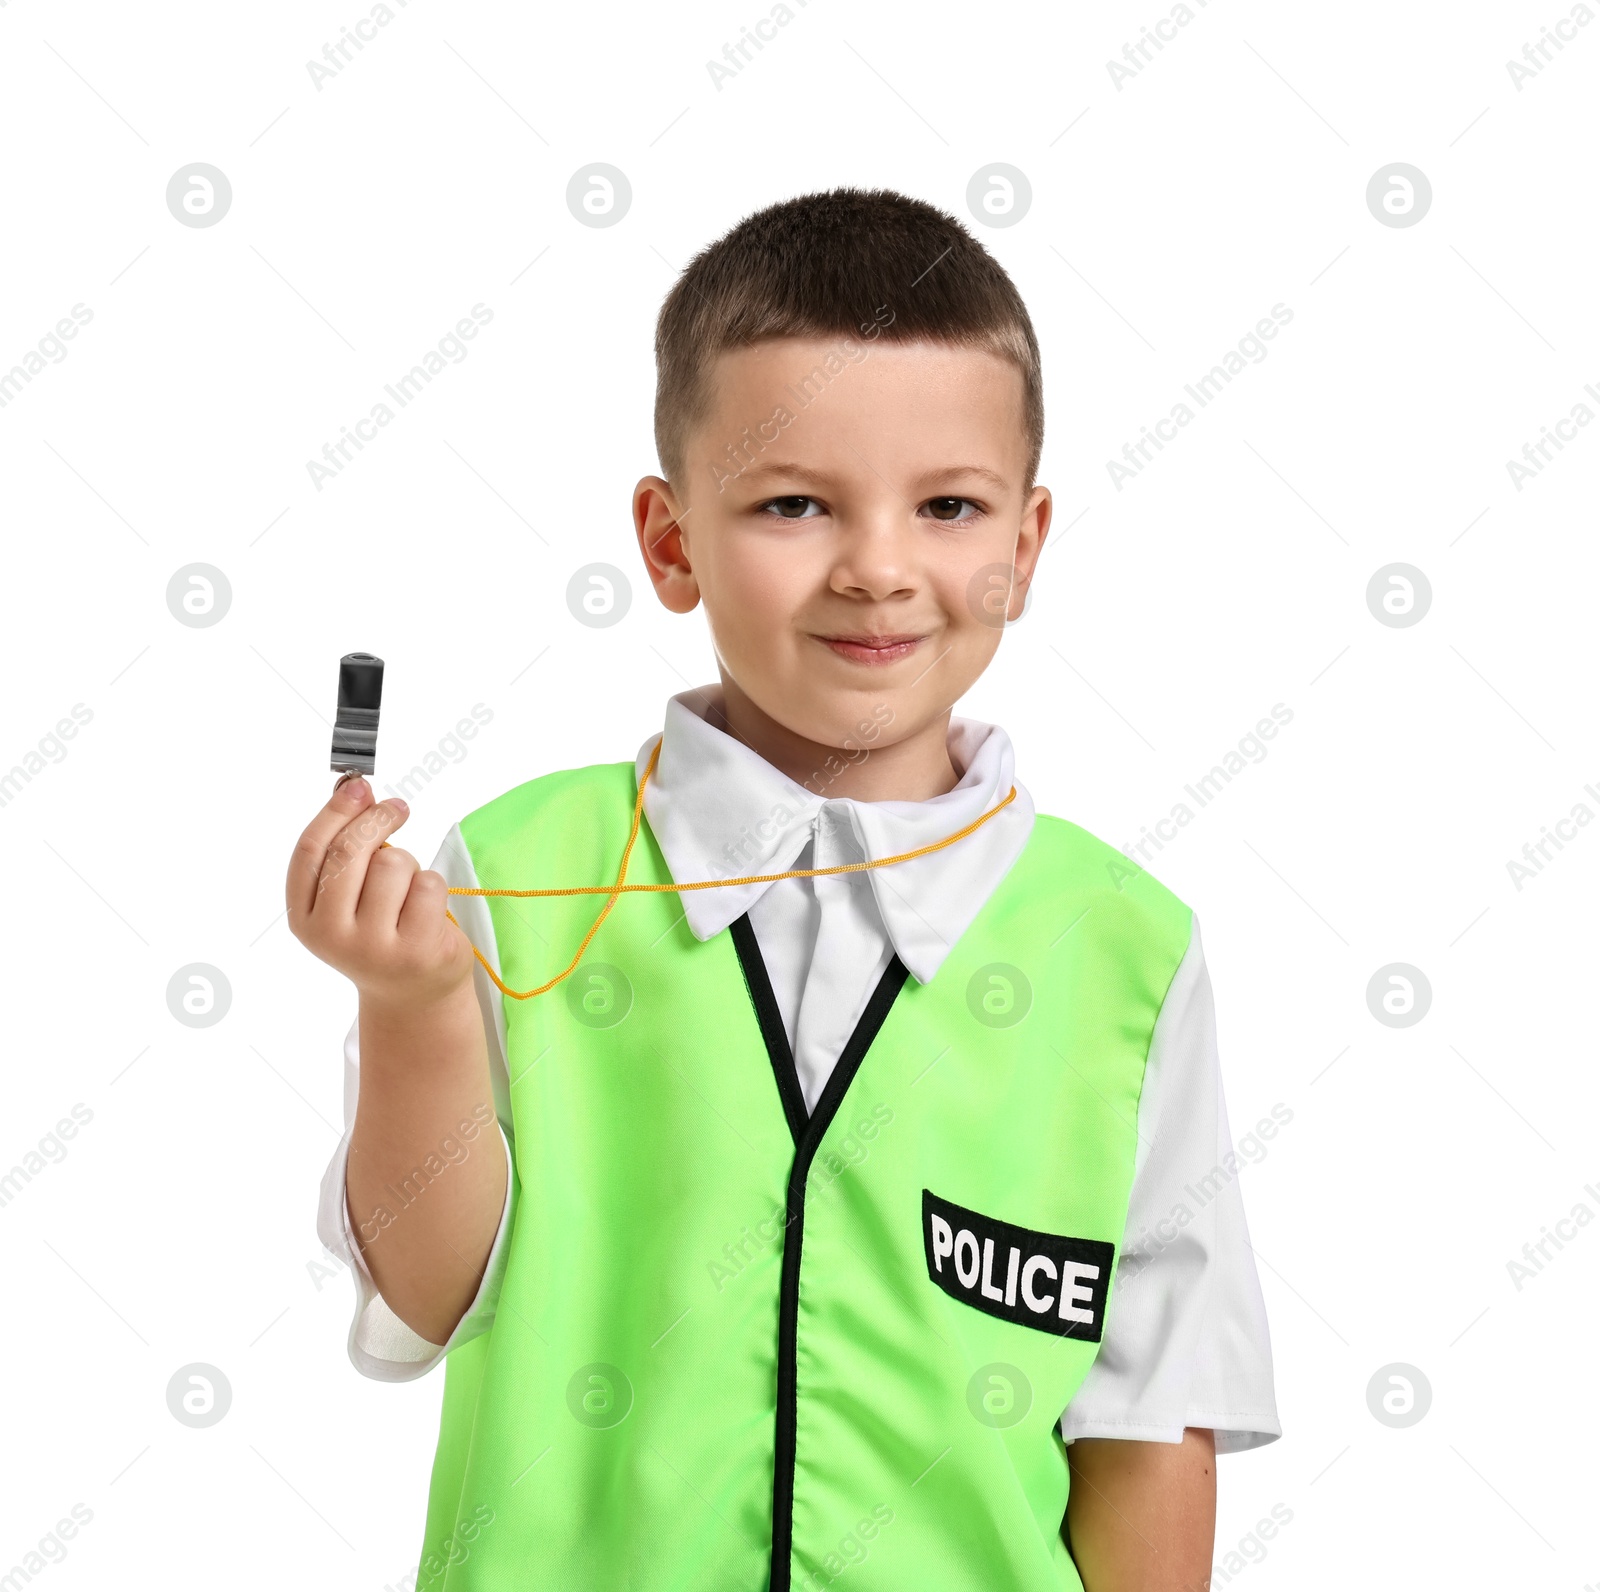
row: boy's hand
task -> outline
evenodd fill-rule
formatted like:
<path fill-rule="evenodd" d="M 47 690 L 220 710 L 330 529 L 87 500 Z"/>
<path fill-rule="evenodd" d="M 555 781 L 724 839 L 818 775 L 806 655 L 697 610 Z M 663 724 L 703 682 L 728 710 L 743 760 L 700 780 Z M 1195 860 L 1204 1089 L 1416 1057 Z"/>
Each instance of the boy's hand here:
<path fill-rule="evenodd" d="M 397 797 L 376 803 L 364 777 L 344 781 L 300 836 L 291 857 L 285 886 L 290 930 L 309 950 L 353 980 L 363 999 L 393 1010 L 428 1005 L 451 998 L 471 979 L 474 957 L 468 937 L 444 915 L 448 899 L 445 879 L 437 871 L 423 870 L 409 853 L 384 842 L 410 816 L 408 806 Z"/>

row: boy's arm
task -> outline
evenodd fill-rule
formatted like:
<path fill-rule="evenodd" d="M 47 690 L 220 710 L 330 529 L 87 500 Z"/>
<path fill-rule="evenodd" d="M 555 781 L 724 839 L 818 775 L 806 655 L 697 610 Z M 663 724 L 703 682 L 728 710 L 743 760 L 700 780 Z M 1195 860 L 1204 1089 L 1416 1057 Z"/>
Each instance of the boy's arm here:
<path fill-rule="evenodd" d="M 479 1290 L 445 1343 L 435 1343 L 419 1335 L 398 1318 L 381 1295 L 363 1257 L 350 1218 L 346 1189 L 349 1147 L 355 1123 L 360 1084 L 360 1015 L 348 1030 L 344 1045 L 345 1090 L 343 1135 L 323 1175 L 316 1229 L 325 1248 L 348 1268 L 356 1295 L 348 1332 L 347 1351 L 354 1366 L 366 1377 L 382 1381 L 409 1381 L 425 1375 L 453 1348 L 492 1327 L 509 1249 L 509 1237 L 517 1191 L 509 1125 L 499 1124 L 500 1153 L 507 1166 L 505 1197 L 498 1228 Z M 497 1078 L 503 1068 L 496 1033 L 489 1031 L 491 1074 Z M 479 1137 L 480 1154 L 491 1154 L 495 1135 L 486 1130 Z"/>
<path fill-rule="evenodd" d="M 1072 1482 L 1063 1533 L 1087 1592 L 1204 1592 L 1209 1585 L 1214 1539 L 1216 1493 L 1213 1433 L 1209 1429 L 1187 1428 L 1180 1444 L 1084 1438 L 1067 1446 Z"/>
<path fill-rule="evenodd" d="M 1216 1454 L 1258 1446 L 1278 1436 L 1269 1334 L 1239 1188 L 1240 1162 L 1259 1160 L 1293 1112 L 1278 1112 L 1232 1145 L 1217 1048 L 1214 1002 L 1196 919 L 1188 949 L 1171 983 L 1151 1040 L 1138 1114 L 1138 1146 L 1126 1228 L 1101 1349 L 1060 1422 L 1072 1475 L 1064 1534 L 1090 1592 L 1206 1587 L 1214 1527 Z"/>
<path fill-rule="evenodd" d="M 472 979 L 454 1009 L 434 1008 L 421 1021 L 362 996 L 357 1023 L 361 1069 L 350 1077 L 346 1223 L 358 1250 L 357 1264 L 382 1298 L 371 1314 L 389 1328 L 387 1346 L 414 1358 L 410 1376 L 423 1375 L 446 1351 L 490 1328 L 506 1263 L 516 1195 L 502 997 L 476 960 Z M 486 898 L 460 895 L 447 900 L 468 940 L 498 966 L 496 937 Z M 480 882 L 458 825 L 444 838 L 431 868 L 451 886 L 475 888 Z M 380 1209 L 396 1219 L 381 1227 Z"/>
<path fill-rule="evenodd" d="M 363 1076 L 346 1171 L 349 1216 L 365 1264 L 389 1308 L 413 1331 L 434 1345 L 448 1341 L 480 1287 L 505 1200 L 508 1171 L 496 1130 L 486 1042 L 476 995 L 469 981 L 452 1000 L 421 1003 L 361 997 L 359 1018 Z"/>
<path fill-rule="evenodd" d="M 447 921 L 445 886 L 472 869 L 458 827 L 448 835 L 437 868 L 424 873 L 409 853 L 380 845 L 408 816 L 399 800 L 374 805 L 365 780 L 342 783 L 296 845 L 286 886 L 291 929 L 314 953 L 351 978 L 359 993 L 360 1090 L 353 1043 L 346 1045 L 346 1119 L 349 1130 L 325 1178 L 318 1234 L 352 1264 L 360 1301 L 349 1348 L 358 1370 L 390 1380 L 421 1373 L 438 1358 L 425 1350 L 475 1335 L 487 1327 L 497 1254 L 503 1260 L 516 1184 L 509 1153 L 509 1093 L 504 1074 L 503 1016 L 497 994 L 490 999 L 472 947 L 484 943 L 484 902 L 475 896 L 458 912 L 461 928 Z M 362 1323 L 375 1285 L 388 1306 L 376 1305 L 378 1337 L 411 1341 L 363 1344 Z"/>

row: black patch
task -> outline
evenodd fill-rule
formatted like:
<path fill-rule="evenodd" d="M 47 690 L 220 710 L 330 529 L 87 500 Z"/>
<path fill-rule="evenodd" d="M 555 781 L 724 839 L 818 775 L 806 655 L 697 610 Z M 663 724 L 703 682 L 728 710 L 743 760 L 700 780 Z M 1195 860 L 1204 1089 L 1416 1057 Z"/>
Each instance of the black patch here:
<path fill-rule="evenodd" d="M 948 1295 L 1002 1320 L 1065 1337 L 1100 1342 L 1115 1250 L 1110 1242 L 1041 1233 L 988 1217 L 937 1197 L 923 1189 L 922 1227 L 929 1278 Z M 1067 1267 L 1068 1291 L 1062 1316 L 1062 1268 Z"/>

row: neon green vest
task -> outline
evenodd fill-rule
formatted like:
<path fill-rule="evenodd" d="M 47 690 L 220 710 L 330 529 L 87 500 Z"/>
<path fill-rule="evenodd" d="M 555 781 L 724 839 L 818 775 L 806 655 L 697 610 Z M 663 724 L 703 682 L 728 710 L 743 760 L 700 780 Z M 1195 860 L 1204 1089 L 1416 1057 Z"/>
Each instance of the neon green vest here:
<path fill-rule="evenodd" d="M 1190 937 L 1189 909 L 1113 849 L 1067 821 L 1038 814 L 1027 847 L 926 986 L 893 957 L 809 1120 L 748 917 L 703 944 L 692 936 L 674 892 L 621 896 L 572 976 L 541 997 L 505 1003 L 518 1192 L 508 1263 L 492 1328 L 449 1354 L 418 1592 L 817 1591 L 847 1575 L 846 1592 L 960 1588 L 1082 1589 L 1061 1534 L 1070 1476 L 1057 1422 L 1097 1353 L 1133 1175 L 1137 1109 L 1153 1024 Z M 479 880 L 486 888 L 589 884 L 615 879 L 637 792 L 632 762 L 559 771 L 512 789 L 460 823 Z M 505 982 L 532 989 L 566 966 L 605 898 L 489 899 Z M 667 883 L 672 876 L 643 821 L 628 880 Z"/>

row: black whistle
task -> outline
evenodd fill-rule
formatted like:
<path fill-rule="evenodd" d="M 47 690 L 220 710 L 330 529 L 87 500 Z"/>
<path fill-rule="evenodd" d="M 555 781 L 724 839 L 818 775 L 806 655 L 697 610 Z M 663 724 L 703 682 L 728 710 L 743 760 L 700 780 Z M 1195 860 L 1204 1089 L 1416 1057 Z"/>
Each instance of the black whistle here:
<path fill-rule="evenodd" d="M 383 660 L 369 653 L 355 652 L 340 658 L 337 709 L 332 741 L 330 768 L 334 771 L 373 775 L 375 768 L 375 757 L 384 668 Z"/>

